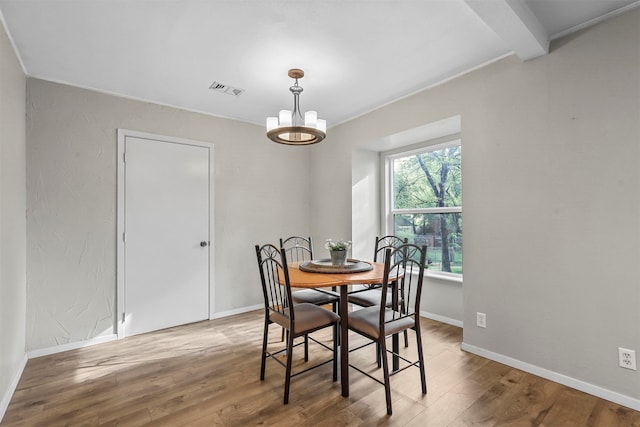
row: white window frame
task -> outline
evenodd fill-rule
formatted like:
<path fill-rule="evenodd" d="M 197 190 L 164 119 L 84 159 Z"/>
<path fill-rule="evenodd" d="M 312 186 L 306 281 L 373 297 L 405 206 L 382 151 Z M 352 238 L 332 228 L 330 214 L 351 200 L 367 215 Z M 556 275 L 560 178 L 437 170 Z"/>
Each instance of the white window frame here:
<path fill-rule="evenodd" d="M 456 146 L 462 147 L 462 142 L 458 134 L 413 146 L 409 148 L 400 149 L 381 153 L 384 180 L 383 191 L 383 215 L 384 235 L 394 234 L 394 215 L 399 214 L 424 214 L 447 213 L 462 213 L 462 206 L 407 209 L 396 209 L 393 205 L 393 190 L 394 186 L 392 169 L 392 163 L 394 159 L 410 156 L 419 153 L 434 151 Z M 432 271 L 427 268 L 425 272 L 427 276 L 462 283 L 463 278 L 463 274 L 438 271 Z"/>

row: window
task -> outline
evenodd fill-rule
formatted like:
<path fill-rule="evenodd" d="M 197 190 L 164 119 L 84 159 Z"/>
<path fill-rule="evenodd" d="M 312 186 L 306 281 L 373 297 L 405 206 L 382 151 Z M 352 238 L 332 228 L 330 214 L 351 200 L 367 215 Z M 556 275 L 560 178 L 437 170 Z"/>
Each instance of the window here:
<path fill-rule="evenodd" d="M 386 187 L 388 204 L 388 221 L 387 228 L 389 232 L 403 238 L 407 237 L 409 242 L 419 245 L 427 244 L 427 255 L 430 271 L 445 274 L 462 275 L 462 199 L 461 148 L 460 139 L 452 142 L 401 153 L 386 155 L 386 162 L 388 181 Z"/>

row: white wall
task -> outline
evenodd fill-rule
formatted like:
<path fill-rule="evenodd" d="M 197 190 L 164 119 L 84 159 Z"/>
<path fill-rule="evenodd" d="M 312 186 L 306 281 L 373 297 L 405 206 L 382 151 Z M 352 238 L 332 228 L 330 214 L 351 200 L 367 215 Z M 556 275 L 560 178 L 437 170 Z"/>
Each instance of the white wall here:
<path fill-rule="evenodd" d="M 0 421 L 26 361 L 25 346 L 26 280 L 26 195 L 25 172 L 25 76 L 4 28 L 4 24 L 0 22 Z"/>
<path fill-rule="evenodd" d="M 354 229 L 351 221 L 353 148 L 374 147 L 386 137 L 458 114 L 462 117 L 464 236 L 464 346 L 567 378 L 571 384 L 582 384 L 610 392 L 637 407 L 640 403 L 640 373 L 617 367 L 617 347 L 640 349 L 640 139 L 640 8 L 554 43 L 549 55 L 524 63 L 513 56 L 370 113 L 334 129 L 325 142 L 313 148 L 311 185 L 313 237 L 319 239 L 358 232 L 367 225 Z M 487 314 L 487 329 L 474 327 L 478 310 Z M 425 289 L 425 298 L 438 298 L 437 294 Z"/>
<path fill-rule="evenodd" d="M 27 238 L 28 280 L 27 313 L 27 350 L 36 350 L 96 338 L 114 333 L 116 282 L 116 129 L 121 128 L 214 143 L 215 161 L 215 313 L 224 313 L 261 303 L 262 299 L 258 278 L 254 247 L 256 243 L 276 242 L 279 237 L 294 234 L 309 235 L 309 150 L 273 144 L 266 137 L 262 127 L 108 95 L 35 79 L 27 79 L 28 118 L 27 123 L 27 155 L 28 223 Z"/>
<path fill-rule="evenodd" d="M 374 151 L 355 148 L 352 153 L 352 174 L 351 178 L 352 198 L 351 238 L 353 243 L 352 256 L 357 259 L 371 259 L 375 249 L 375 240 L 369 237 L 380 235 L 380 185 L 378 175 L 380 164 L 379 153 Z"/>

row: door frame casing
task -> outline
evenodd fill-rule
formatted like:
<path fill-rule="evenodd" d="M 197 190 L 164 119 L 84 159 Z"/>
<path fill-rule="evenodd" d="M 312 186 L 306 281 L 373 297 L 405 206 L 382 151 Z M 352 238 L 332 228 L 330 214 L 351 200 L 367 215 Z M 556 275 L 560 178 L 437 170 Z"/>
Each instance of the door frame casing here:
<path fill-rule="evenodd" d="M 214 147 L 213 143 L 192 140 L 118 128 L 117 134 L 117 218 L 116 249 L 117 253 L 116 262 L 116 295 L 115 330 L 118 339 L 125 338 L 124 317 L 125 265 L 125 249 L 124 234 L 126 230 L 125 225 L 125 185 L 126 181 L 125 170 L 125 143 L 127 137 L 133 137 L 171 143 L 204 147 L 209 149 L 209 268 L 208 287 L 209 293 L 208 318 L 213 320 L 214 312 L 214 278 L 215 274 L 214 213 Z"/>

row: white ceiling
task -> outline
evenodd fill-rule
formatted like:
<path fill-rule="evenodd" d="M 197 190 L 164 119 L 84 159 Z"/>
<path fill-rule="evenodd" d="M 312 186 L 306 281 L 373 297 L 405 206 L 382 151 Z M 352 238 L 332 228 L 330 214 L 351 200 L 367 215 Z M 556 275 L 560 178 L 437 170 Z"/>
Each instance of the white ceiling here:
<path fill-rule="evenodd" d="M 251 0 L 0 0 L 0 10 L 26 72 L 30 76 L 258 124 L 281 109 L 292 109 L 292 96 L 288 90 L 293 82 L 287 75 L 288 68 L 303 68 L 306 74 L 299 84 L 306 89 L 301 96 L 301 110 L 314 109 L 333 126 L 511 53 L 528 60 L 547 53 L 549 41 L 640 5 L 637 0 Z M 208 89 L 214 81 L 245 90 L 238 98 Z"/>

